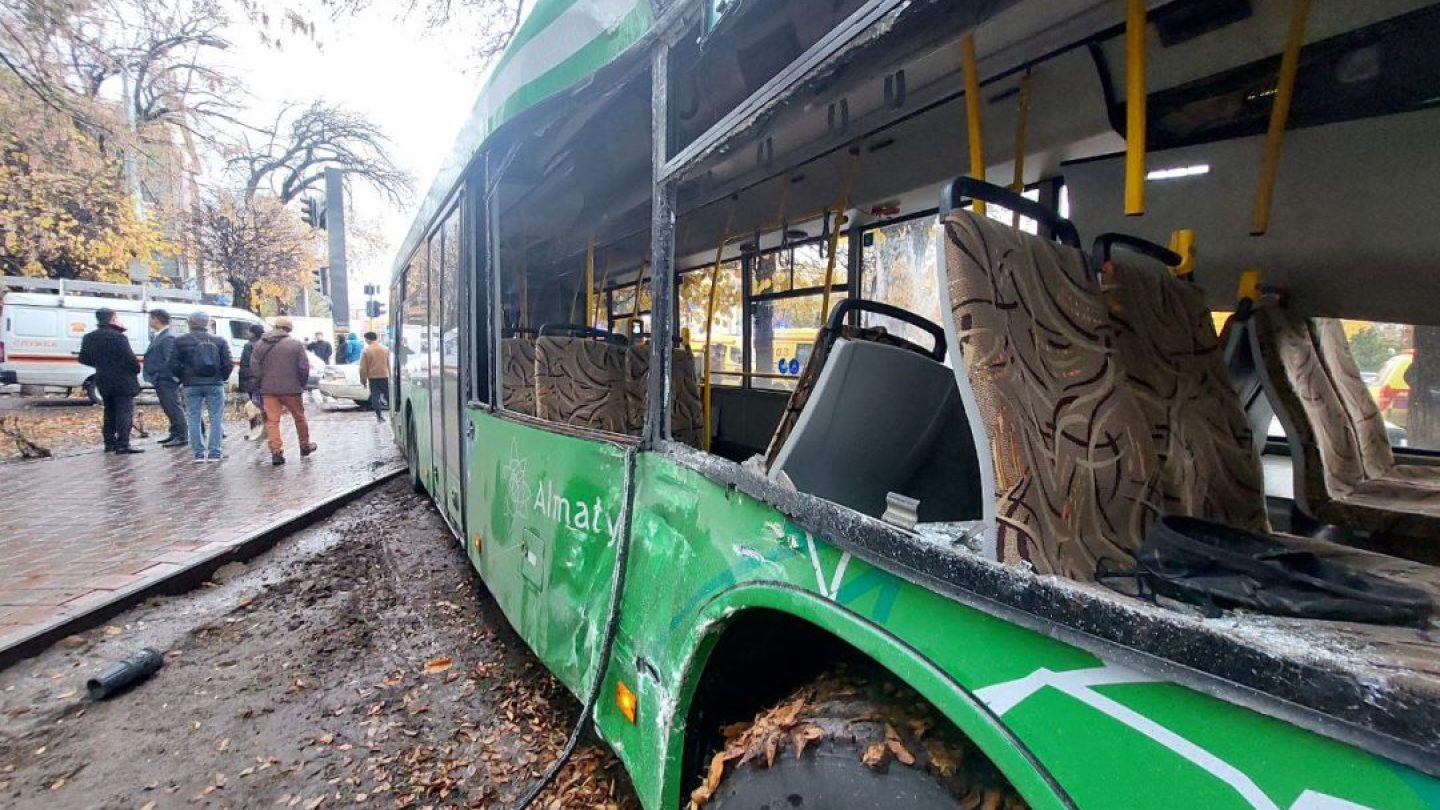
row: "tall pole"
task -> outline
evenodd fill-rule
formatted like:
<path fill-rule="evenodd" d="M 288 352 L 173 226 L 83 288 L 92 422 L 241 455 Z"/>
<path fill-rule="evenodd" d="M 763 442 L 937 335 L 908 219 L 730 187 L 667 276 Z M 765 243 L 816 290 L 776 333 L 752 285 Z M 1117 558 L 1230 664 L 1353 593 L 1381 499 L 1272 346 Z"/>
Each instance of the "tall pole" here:
<path fill-rule="evenodd" d="M 340 170 L 332 167 L 325 170 L 326 206 L 326 217 L 329 252 L 329 264 L 330 294 L 332 305 L 332 315 L 337 327 L 349 327 L 350 313 L 348 298 L 348 286 L 345 239 L 345 210 L 342 174 Z"/>

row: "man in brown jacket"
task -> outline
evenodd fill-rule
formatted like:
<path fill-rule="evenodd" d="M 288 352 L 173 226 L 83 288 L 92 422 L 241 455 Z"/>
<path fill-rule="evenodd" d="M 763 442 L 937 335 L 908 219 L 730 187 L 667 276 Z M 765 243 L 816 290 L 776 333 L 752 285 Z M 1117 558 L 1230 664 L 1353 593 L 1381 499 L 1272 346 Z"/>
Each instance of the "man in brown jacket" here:
<path fill-rule="evenodd" d="M 377 420 L 383 422 L 382 408 L 388 407 L 389 393 L 389 378 L 390 352 L 379 343 L 377 333 L 370 331 L 364 334 L 366 345 L 359 359 L 359 375 L 361 383 L 368 385 L 370 392 L 370 403 Z"/>
<path fill-rule="evenodd" d="M 275 320 L 274 328 L 263 336 L 253 350 L 251 357 L 251 371 L 261 394 L 266 420 L 268 441 L 273 465 L 285 464 L 280 426 L 283 413 L 288 411 L 294 421 L 302 458 L 311 454 L 318 448 L 311 440 L 302 398 L 309 375 L 309 364 L 304 345 L 290 335 L 293 325 L 289 318 L 280 317 Z"/>

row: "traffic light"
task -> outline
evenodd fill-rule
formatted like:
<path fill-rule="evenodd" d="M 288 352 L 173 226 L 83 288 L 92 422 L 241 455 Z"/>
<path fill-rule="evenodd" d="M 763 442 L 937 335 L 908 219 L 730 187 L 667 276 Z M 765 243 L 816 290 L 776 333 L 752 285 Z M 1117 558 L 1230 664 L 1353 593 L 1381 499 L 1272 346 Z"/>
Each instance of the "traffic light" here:
<path fill-rule="evenodd" d="M 310 228 L 323 230 L 327 228 L 326 215 L 326 207 L 323 200 L 313 197 L 307 197 L 302 200 L 302 219 Z"/>
<path fill-rule="evenodd" d="M 370 318 L 377 318 L 385 314 L 386 307 L 382 302 L 371 300 L 366 302 L 366 315 Z"/>
<path fill-rule="evenodd" d="M 327 296 L 330 294 L 329 289 L 329 268 L 326 266 L 317 266 L 314 271 L 314 275 L 315 289 L 318 289 L 322 294 Z"/>

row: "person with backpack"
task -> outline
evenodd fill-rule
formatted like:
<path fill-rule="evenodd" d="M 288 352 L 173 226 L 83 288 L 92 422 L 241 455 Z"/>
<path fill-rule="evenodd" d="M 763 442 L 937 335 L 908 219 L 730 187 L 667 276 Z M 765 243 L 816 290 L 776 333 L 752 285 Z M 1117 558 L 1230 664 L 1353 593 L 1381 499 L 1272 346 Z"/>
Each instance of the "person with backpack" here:
<path fill-rule="evenodd" d="M 316 452 L 317 445 L 311 442 L 302 397 L 309 378 L 309 363 L 305 346 L 291 335 L 293 323 L 288 317 L 275 318 L 273 329 L 264 335 L 251 354 L 252 373 L 258 382 L 266 419 L 266 431 L 273 466 L 286 464 L 280 427 L 282 415 L 288 411 L 294 421 L 302 458 Z"/>
<path fill-rule="evenodd" d="M 94 383 L 95 389 L 102 399 L 103 411 L 102 433 L 106 452 L 121 454 L 137 454 L 145 451 L 130 446 L 134 414 L 134 401 L 140 390 L 139 376 L 141 367 L 115 311 L 107 307 L 96 310 L 97 328 L 82 337 L 78 363 L 95 368 Z"/>
<path fill-rule="evenodd" d="M 184 389 L 188 421 L 189 441 L 195 463 L 222 460 L 223 414 L 225 399 L 224 386 L 233 368 L 229 342 L 209 332 L 210 318 L 205 312 L 194 312 L 186 319 L 190 331 L 176 340 L 171 360 L 171 372 L 180 382 Z M 202 412 L 208 416 L 208 427 L 202 423 Z"/>

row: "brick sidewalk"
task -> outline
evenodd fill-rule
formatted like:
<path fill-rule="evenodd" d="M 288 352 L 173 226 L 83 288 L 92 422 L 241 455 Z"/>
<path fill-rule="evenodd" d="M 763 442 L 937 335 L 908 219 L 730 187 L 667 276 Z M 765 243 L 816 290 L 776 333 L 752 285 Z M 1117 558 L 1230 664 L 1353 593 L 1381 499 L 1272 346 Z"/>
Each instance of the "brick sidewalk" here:
<path fill-rule="evenodd" d="M 278 523 L 302 515 L 331 498 L 380 478 L 404 464 L 388 429 L 367 413 L 350 410 L 325 411 L 312 404 L 307 407 L 318 453 L 302 461 L 289 419 L 284 427 L 288 465 L 273 468 L 264 441 L 248 442 L 240 435 L 227 436 L 224 445 L 229 458 L 219 463 L 193 464 L 188 449 L 166 450 L 149 441 L 136 444 L 148 450 L 144 455 L 120 456 L 99 453 L 0 466 L 0 652 L 64 621 L 118 600 L 159 580 L 241 544 Z"/>

